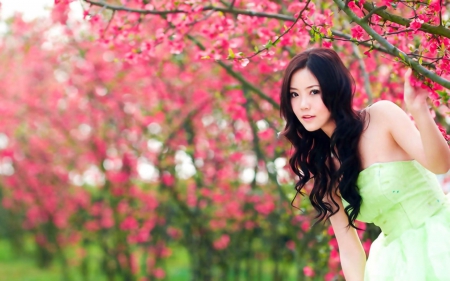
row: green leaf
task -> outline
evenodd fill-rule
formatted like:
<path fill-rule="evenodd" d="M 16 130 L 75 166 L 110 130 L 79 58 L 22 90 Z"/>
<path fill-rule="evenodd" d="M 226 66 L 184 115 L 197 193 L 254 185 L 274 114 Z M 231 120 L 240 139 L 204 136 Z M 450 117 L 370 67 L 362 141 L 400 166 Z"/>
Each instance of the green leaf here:
<path fill-rule="evenodd" d="M 422 65 L 423 59 L 423 57 L 420 57 L 418 61 L 419 64 Z"/>
<path fill-rule="evenodd" d="M 331 28 L 328 28 L 327 31 L 327 36 L 330 37 L 332 36 L 332 33 Z"/>
<path fill-rule="evenodd" d="M 317 32 L 315 32 L 314 37 L 315 42 L 318 42 L 319 41 L 321 37 L 319 33 Z"/>
<path fill-rule="evenodd" d="M 259 52 L 259 48 L 256 46 L 254 46 L 254 48 L 255 52 Z"/>
<path fill-rule="evenodd" d="M 234 59 L 235 57 L 235 55 L 232 49 L 230 47 L 228 50 L 229 55 L 228 53 L 228 59 Z"/>
<path fill-rule="evenodd" d="M 438 90 L 436 91 L 441 98 L 448 98 L 448 93 L 446 91 L 442 90 Z"/>
<path fill-rule="evenodd" d="M 405 58 L 405 57 L 403 53 L 401 52 L 399 52 L 399 56 L 404 62 Z"/>

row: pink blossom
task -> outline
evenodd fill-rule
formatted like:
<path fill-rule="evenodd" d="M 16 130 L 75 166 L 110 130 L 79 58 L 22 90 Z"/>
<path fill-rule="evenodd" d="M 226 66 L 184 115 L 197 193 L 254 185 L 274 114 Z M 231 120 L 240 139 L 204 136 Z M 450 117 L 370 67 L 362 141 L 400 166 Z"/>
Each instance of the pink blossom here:
<path fill-rule="evenodd" d="M 55 0 L 55 6 L 52 11 L 52 19 L 54 22 L 58 22 L 61 24 L 65 24 L 68 18 L 69 6 L 69 1 L 67 0 Z"/>
<path fill-rule="evenodd" d="M 245 228 L 249 230 L 255 228 L 256 224 L 255 222 L 251 221 L 246 221 L 245 224 Z"/>
<path fill-rule="evenodd" d="M 131 217 L 127 217 L 120 225 L 120 228 L 123 230 L 133 230 L 138 228 L 138 223 L 135 218 Z"/>
<path fill-rule="evenodd" d="M 363 15 L 361 8 L 361 7 L 360 3 L 356 4 L 355 1 L 350 1 L 349 3 L 348 1 L 348 6 L 354 13 L 360 17 Z"/>
<path fill-rule="evenodd" d="M 364 232 L 366 228 L 366 224 L 362 222 L 358 221 L 357 221 L 355 225 L 359 228 L 363 230 L 357 230 L 357 233 L 360 239 L 364 238 L 363 237 Z"/>
<path fill-rule="evenodd" d="M 447 142 L 448 141 L 450 140 L 450 135 L 448 135 L 445 129 L 442 125 L 438 124 L 437 125 L 439 129 L 439 130 Z"/>
<path fill-rule="evenodd" d="M 327 230 L 328 235 L 332 236 L 333 234 L 334 236 L 334 230 L 332 226 L 329 226 Z"/>
<path fill-rule="evenodd" d="M 159 246 L 158 247 L 159 253 L 162 258 L 166 258 L 171 256 L 172 254 L 172 249 L 161 243 L 157 245 Z"/>
<path fill-rule="evenodd" d="M 329 259 L 328 262 L 328 266 L 330 269 L 331 270 L 335 270 L 339 267 L 340 263 L 340 257 L 338 252 L 336 249 L 332 249 L 330 253 Z"/>
<path fill-rule="evenodd" d="M 290 250 L 294 251 L 295 249 L 295 242 L 291 240 L 290 240 L 286 242 L 286 247 Z"/>
<path fill-rule="evenodd" d="M 67 227 L 68 223 L 67 219 L 67 215 L 65 212 L 59 211 L 53 215 L 53 221 L 55 225 L 59 228 L 63 228 Z"/>
<path fill-rule="evenodd" d="M 325 281 L 331 281 L 335 280 L 336 274 L 330 272 L 326 274 L 324 278 Z"/>
<path fill-rule="evenodd" d="M 441 5 L 441 0 L 432 0 L 430 4 L 428 5 L 428 9 L 433 12 L 437 13 L 444 7 L 446 6 Z"/>
<path fill-rule="evenodd" d="M 172 186 L 173 185 L 175 181 L 173 176 L 169 173 L 164 173 L 162 177 L 162 181 L 164 185 L 168 186 Z"/>
<path fill-rule="evenodd" d="M 361 26 L 357 25 L 358 26 L 353 27 L 351 30 L 352 37 L 357 40 L 361 40 L 363 36 L 365 31 L 364 30 Z"/>
<path fill-rule="evenodd" d="M 181 238 L 182 234 L 182 232 L 178 229 L 174 227 L 169 226 L 167 229 L 167 233 L 172 239 L 176 240 L 180 238 Z"/>
<path fill-rule="evenodd" d="M 246 67 L 250 61 L 249 60 L 245 58 L 246 59 L 241 59 L 239 60 L 241 67 Z"/>
<path fill-rule="evenodd" d="M 129 235 L 128 238 L 128 242 L 132 244 L 135 243 L 143 243 L 149 240 L 150 235 L 149 231 L 145 229 L 140 229 L 139 232 L 133 235 Z"/>
<path fill-rule="evenodd" d="M 220 237 L 220 238 L 213 242 L 213 244 L 214 248 L 218 250 L 222 250 L 228 247 L 228 245 L 230 241 L 230 237 L 228 235 L 224 234 Z"/>
<path fill-rule="evenodd" d="M 323 47 L 328 48 L 332 48 L 332 44 L 331 41 L 323 41 L 322 44 Z"/>
<path fill-rule="evenodd" d="M 267 200 L 259 203 L 255 205 L 255 209 L 260 213 L 267 216 L 269 214 L 275 209 L 275 205 L 273 201 L 271 201 Z"/>
<path fill-rule="evenodd" d="M 416 31 L 421 28 L 421 27 L 424 22 L 423 20 L 418 19 L 414 19 L 410 24 L 410 28 L 414 30 L 415 31 Z"/>
<path fill-rule="evenodd" d="M 84 224 L 84 228 L 88 230 L 88 231 L 92 231 L 94 232 L 100 229 L 100 227 L 98 223 L 99 222 L 93 221 L 89 221 Z"/>
<path fill-rule="evenodd" d="M 363 248 L 366 253 L 369 253 L 370 248 L 372 243 L 372 241 L 368 240 L 364 241 L 362 244 Z"/>
<path fill-rule="evenodd" d="M 310 267 L 309 266 L 305 266 L 303 269 L 303 272 L 305 276 L 309 277 L 313 277 L 315 274 L 314 270 Z"/>
<path fill-rule="evenodd" d="M 275 133 L 273 129 L 271 128 L 269 128 L 262 131 L 258 132 L 258 136 L 259 136 L 261 140 L 269 140 L 274 138 L 275 137 Z"/>
<path fill-rule="evenodd" d="M 329 244 L 331 248 L 336 249 L 338 248 L 337 239 L 334 237 L 330 239 Z"/>
<path fill-rule="evenodd" d="M 101 219 L 100 224 L 102 228 L 110 228 L 114 225 L 114 221 L 112 216 L 113 215 L 108 213 L 108 214 L 103 215 Z"/>
<path fill-rule="evenodd" d="M 155 270 L 154 268 L 153 275 L 156 277 L 154 278 L 160 279 L 164 279 L 166 274 L 165 275 L 165 271 L 161 268 L 156 268 Z"/>
<path fill-rule="evenodd" d="M 214 219 L 210 221 L 210 228 L 213 230 L 217 230 L 222 229 L 226 227 L 226 222 L 227 221 L 218 219 L 214 220 Z"/>
<path fill-rule="evenodd" d="M 309 231 L 310 229 L 310 221 L 308 220 L 306 220 L 302 222 L 301 225 L 301 229 L 305 232 Z"/>

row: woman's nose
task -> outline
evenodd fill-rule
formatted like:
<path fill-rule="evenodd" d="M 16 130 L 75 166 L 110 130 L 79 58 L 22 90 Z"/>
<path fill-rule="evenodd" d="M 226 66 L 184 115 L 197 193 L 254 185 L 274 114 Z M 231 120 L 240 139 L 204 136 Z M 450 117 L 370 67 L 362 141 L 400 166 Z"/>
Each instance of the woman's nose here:
<path fill-rule="evenodd" d="M 300 108 L 303 109 L 309 109 L 310 105 L 310 103 L 308 99 L 309 98 L 302 98 L 300 102 Z"/>

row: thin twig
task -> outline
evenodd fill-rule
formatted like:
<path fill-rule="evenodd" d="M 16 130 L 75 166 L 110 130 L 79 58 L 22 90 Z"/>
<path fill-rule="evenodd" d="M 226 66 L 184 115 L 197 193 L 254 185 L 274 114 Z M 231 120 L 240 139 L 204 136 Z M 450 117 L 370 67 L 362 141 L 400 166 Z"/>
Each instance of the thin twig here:
<path fill-rule="evenodd" d="M 259 12 L 230 8 L 225 8 L 213 6 L 205 6 L 201 9 L 204 11 L 212 10 L 218 12 L 229 13 L 237 15 L 241 14 L 251 16 L 277 19 L 285 21 L 295 21 L 295 18 L 287 15 L 270 13 Z M 186 14 L 190 11 L 180 10 L 174 10 L 162 11 L 139 9 L 132 8 L 110 4 L 104 1 L 82 0 L 95 6 L 106 7 L 107 9 L 119 11 L 125 11 L 144 14 L 150 14 L 164 16 L 169 14 L 184 13 Z M 370 13 L 375 9 L 372 13 L 379 15 L 383 19 L 408 27 L 412 20 L 404 18 L 400 16 L 394 15 L 376 7 L 373 2 L 364 2 L 363 7 Z M 442 25 L 435 26 L 424 23 L 419 30 L 427 33 L 439 35 L 450 38 L 450 30 Z"/>
<path fill-rule="evenodd" d="M 271 98 L 265 94 L 259 89 L 250 83 L 240 74 L 232 70 L 230 66 L 226 64 L 222 61 L 218 60 L 217 63 L 226 70 L 228 74 L 229 74 L 240 82 L 244 85 L 250 90 L 257 94 L 257 95 L 271 104 L 275 109 L 279 109 L 279 104 Z M 196 39 L 190 35 L 187 35 L 188 39 L 189 39 L 197 45 L 201 50 L 205 50 L 205 47 Z"/>
<path fill-rule="evenodd" d="M 144 14 L 156 15 L 165 16 L 169 14 L 187 14 L 191 11 L 179 10 L 167 10 L 163 11 L 151 10 L 139 9 L 131 8 L 123 6 L 119 6 L 107 3 L 103 1 L 82 0 L 93 5 L 101 7 L 106 6 L 107 9 L 119 11 L 123 11 Z M 210 10 L 218 12 L 236 14 L 234 15 L 239 15 L 239 14 L 258 17 L 269 18 L 277 19 L 287 21 L 293 21 L 296 19 L 291 16 L 271 13 L 257 12 L 249 10 L 233 9 L 214 6 L 204 6 L 201 11 L 210 11 Z"/>
<path fill-rule="evenodd" d="M 423 75 L 433 81 L 445 87 L 445 88 L 450 89 L 450 81 L 445 79 L 437 74 L 430 71 L 421 65 L 416 61 L 408 57 L 405 53 L 394 46 L 390 43 L 373 29 L 369 25 L 368 23 L 364 22 L 352 11 L 347 7 L 345 7 L 345 3 L 340 0 L 332 0 L 337 4 L 340 9 L 344 11 L 351 20 L 355 22 L 359 25 L 371 36 L 380 44 L 389 51 L 390 54 L 399 59 L 419 73 Z"/>
<path fill-rule="evenodd" d="M 385 20 L 399 24 L 403 26 L 409 27 L 412 20 L 404 18 L 400 16 L 395 15 L 385 11 L 386 10 L 377 10 L 377 8 L 373 2 L 365 2 L 363 5 L 364 9 L 370 12 L 375 9 L 374 13 L 376 14 Z M 423 23 L 420 29 L 421 31 L 432 34 L 439 35 L 443 36 L 450 39 L 450 29 L 444 27 L 443 25 L 435 26 L 425 23 Z"/>
<path fill-rule="evenodd" d="M 116 11 L 114 10 L 113 9 L 111 17 L 108 22 L 108 23 L 103 32 L 103 36 L 104 36 L 110 25 L 115 15 Z"/>
<path fill-rule="evenodd" d="M 306 3 L 305 7 L 299 12 L 299 14 L 291 26 L 282 33 L 271 45 L 276 45 L 278 41 L 294 27 L 298 21 L 302 16 L 303 13 L 307 8 L 311 0 L 308 0 Z M 263 49 L 259 50 L 252 55 L 248 57 L 246 57 L 246 59 L 250 59 L 264 51 L 268 50 L 271 46 L 269 45 L 270 46 L 265 46 Z"/>
<path fill-rule="evenodd" d="M 364 86 L 366 93 L 368 97 L 368 104 L 371 104 L 373 99 L 373 95 L 372 93 L 370 79 L 366 69 L 365 63 L 363 59 L 362 58 L 359 48 L 356 44 L 352 44 L 354 54 L 358 60 L 358 62 L 360 67 L 360 71 L 362 72 L 364 80 Z"/>
<path fill-rule="evenodd" d="M 362 18 L 363 21 L 368 22 L 371 16 L 375 13 L 379 11 L 384 10 L 388 7 L 386 6 L 380 6 L 382 7 L 377 7 L 371 10 L 370 10 L 368 14 Z"/>

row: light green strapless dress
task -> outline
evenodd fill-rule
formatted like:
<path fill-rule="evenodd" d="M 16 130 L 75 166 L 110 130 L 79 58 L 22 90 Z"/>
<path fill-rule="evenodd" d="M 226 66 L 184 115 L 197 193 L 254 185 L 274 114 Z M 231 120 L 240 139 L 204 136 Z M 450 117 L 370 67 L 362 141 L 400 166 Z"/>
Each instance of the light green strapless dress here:
<path fill-rule="evenodd" d="M 370 249 L 365 271 L 365 281 L 450 281 L 450 195 L 446 196 L 443 192 L 435 174 L 431 173 L 416 161 L 411 161 L 399 161 L 374 164 L 360 172 L 357 182 L 360 192 L 363 199 L 360 212 L 357 219 L 364 222 L 373 223 L 381 228 L 382 232 L 373 242 Z M 343 199 L 344 206 L 349 205 Z"/>

